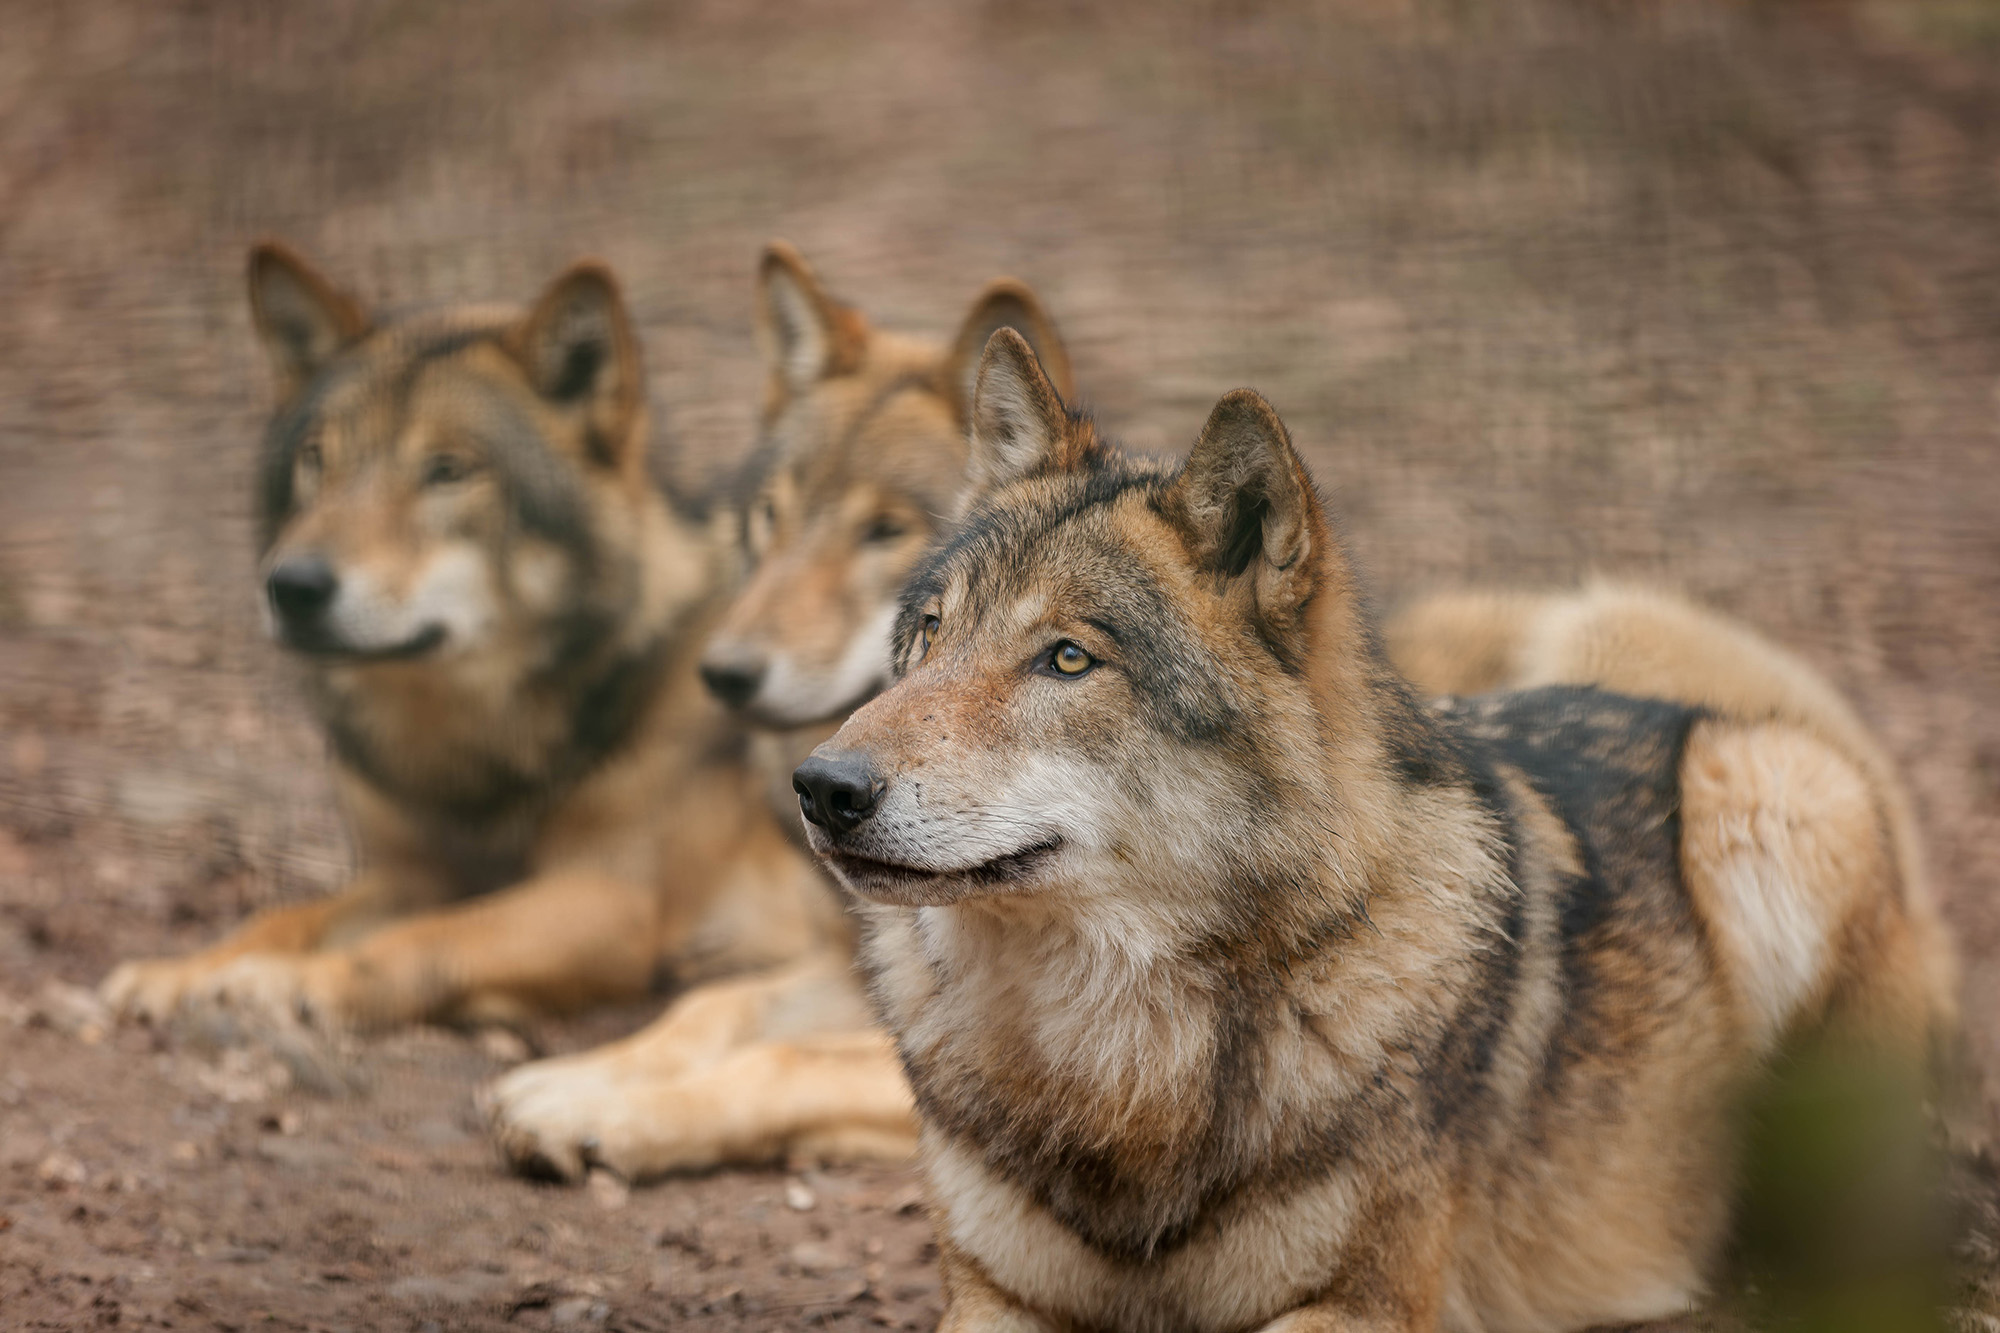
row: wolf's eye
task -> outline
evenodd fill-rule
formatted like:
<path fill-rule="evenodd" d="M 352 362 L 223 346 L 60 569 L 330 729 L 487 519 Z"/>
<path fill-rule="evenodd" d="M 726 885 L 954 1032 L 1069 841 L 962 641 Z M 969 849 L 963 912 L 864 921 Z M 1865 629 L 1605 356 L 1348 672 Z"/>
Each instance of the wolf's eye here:
<path fill-rule="evenodd" d="M 322 459 L 320 447 L 314 443 L 306 443 L 297 450 L 295 457 L 295 464 L 300 471 L 310 474 L 317 474 L 322 469 Z"/>
<path fill-rule="evenodd" d="M 423 486 L 445 485 L 465 480 L 477 472 L 477 464 L 473 459 L 461 454 L 449 452 L 441 452 L 430 455 L 424 462 Z"/>
<path fill-rule="evenodd" d="M 900 519 L 889 515 L 881 515 L 872 520 L 864 532 L 863 540 L 870 543 L 887 543 L 897 541 L 907 534 L 908 528 Z"/>
<path fill-rule="evenodd" d="M 767 497 L 758 500 L 751 509 L 745 527 L 746 539 L 753 554 L 760 554 L 774 536 L 777 513 L 774 501 Z"/>
<path fill-rule="evenodd" d="M 920 621 L 918 640 L 919 654 L 920 659 L 927 654 L 941 625 L 941 620 L 936 614 L 926 614 Z"/>
<path fill-rule="evenodd" d="M 1074 677 L 1082 675 L 1095 665 L 1095 659 L 1079 645 L 1070 641 L 1059 642 L 1051 651 L 1049 661 L 1054 671 L 1063 676 Z"/>

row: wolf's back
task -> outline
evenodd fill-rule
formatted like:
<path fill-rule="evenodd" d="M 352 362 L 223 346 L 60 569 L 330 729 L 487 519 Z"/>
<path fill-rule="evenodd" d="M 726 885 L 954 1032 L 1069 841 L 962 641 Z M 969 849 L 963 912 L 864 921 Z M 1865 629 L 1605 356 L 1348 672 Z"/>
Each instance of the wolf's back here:
<path fill-rule="evenodd" d="M 1936 1001 L 1942 1014 L 1955 1015 L 1957 984 L 1948 940 L 1926 878 L 1914 810 L 1899 773 L 1850 704 L 1826 679 L 1799 657 L 1740 623 L 1666 591 L 1596 579 L 1579 589 L 1559 592 L 1461 591 L 1427 597 L 1399 611 L 1384 628 L 1392 661 L 1423 693 L 1463 694 L 1564 685 L 1593 685 L 1616 693 L 1698 706 L 1712 714 L 1750 724 L 1778 722 L 1807 731 L 1851 761 L 1867 780 L 1890 836 L 1908 910 L 1936 965 Z"/>

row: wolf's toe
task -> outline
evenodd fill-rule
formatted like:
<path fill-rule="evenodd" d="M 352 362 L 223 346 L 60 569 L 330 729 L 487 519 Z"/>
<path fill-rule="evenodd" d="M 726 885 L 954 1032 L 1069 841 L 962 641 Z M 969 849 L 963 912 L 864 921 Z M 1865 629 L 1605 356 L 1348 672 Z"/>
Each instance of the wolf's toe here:
<path fill-rule="evenodd" d="M 529 1178 L 574 1184 L 583 1178 L 590 1165 L 583 1150 L 583 1144 L 560 1137 L 544 1136 L 532 1127 L 512 1122 L 503 1122 L 495 1125 L 495 1138 L 505 1160 L 514 1171 Z"/>
<path fill-rule="evenodd" d="M 611 1090 L 577 1078 L 571 1071 L 543 1067 L 558 1062 L 537 1062 L 492 1081 L 480 1099 L 496 1141 L 513 1168 L 533 1177 L 577 1182 L 595 1165 L 623 1171 L 624 1164 L 607 1151 L 597 1108 Z"/>
<path fill-rule="evenodd" d="M 178 1006 L 182 990 L 176 970 L 163 963 L 127 962 L 114 969 L 99 986 L 98 994 L 112 1014 L 118 1018 L 156 1025 L 170 1018 Z"/>

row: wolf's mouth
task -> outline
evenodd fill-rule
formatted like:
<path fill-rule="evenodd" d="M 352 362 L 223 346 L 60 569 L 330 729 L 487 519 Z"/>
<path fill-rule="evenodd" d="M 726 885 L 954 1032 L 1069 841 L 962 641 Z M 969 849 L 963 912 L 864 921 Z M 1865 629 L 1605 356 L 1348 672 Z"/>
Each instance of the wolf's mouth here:
<path fill-rule="evenodd" d="M 425 655 L 440 646 L 448 635 L 445 626 L 433 623 L 402 642 L 380 647 L 360 647 L 313 630 L 285 629 L 282 640 L 288 648 L 308 656 L 344 663 L 369 663 L 407 660 Z"/>
<path fill-rule="evenodd" d="M 939 871 L 826 848 L 820 854 L 852 890 L 864 897 L 894 903 L 940 903 L 976 895 L 979 891 L 1005 887 L 1027 878 L 1059 850 L 1063 840 L 1053 837 L 1044 841 L 969 867 Z"/>

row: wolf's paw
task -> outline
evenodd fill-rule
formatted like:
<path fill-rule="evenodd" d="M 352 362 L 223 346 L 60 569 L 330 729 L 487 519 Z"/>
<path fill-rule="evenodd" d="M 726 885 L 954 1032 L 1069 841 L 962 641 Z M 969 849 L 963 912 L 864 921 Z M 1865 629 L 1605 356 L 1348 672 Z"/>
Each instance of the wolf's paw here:
<path fill-rule="evenodd" d="M 581 1180 L 593 1167 L 605 1167 L 629 1180 L 645 1173 L 633 1112 L 638 1090 L 618 1075 L 612 1061 L 601 1055 L 584 1055 L 527 1063 L 493 1081 L 477 1096 L 500 1150 L 514 1170 L 526 1175 L 572 1182 Z"/>
<path fill-rule="evenodd" d="M 99 986 L 98 995 L 115 1017 L 163 1026 L 174 1017 L 184 1001 L 210 970 L 191 959 L 158 959 L 125 962 L 113 970 Z"/>
<path fill-rule="evenodd" d="M 351 1026 L 352 1015 L 348 1012 L 345 961 L 335 954 L 247 954 L 233 960 L 204 977 L 182 1000 L 182 1007 L 218 1009 L 251 1023 L 280 1029 L 298 1024 L 327 1034 L 342 1031 Z"/>

